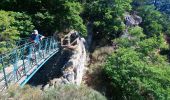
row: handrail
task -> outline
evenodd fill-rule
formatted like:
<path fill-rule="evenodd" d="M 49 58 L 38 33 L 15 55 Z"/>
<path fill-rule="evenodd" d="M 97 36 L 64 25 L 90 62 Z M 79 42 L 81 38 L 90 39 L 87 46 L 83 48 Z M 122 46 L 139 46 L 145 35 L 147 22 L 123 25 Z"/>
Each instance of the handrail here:
<path fill-rule="evenodd" d="M 12 51 L 21 47 L 28 44 L 36 44 L 36 43 L 29 41 L 31 42 L 28 42 L 22 45 L 16 47 L 9 51 L 7 51 L 3 53 L 0 54 L 0 56 L 3 55 L 4 55 L 11 52 Z M 53 36 L 49 36 L 49 37 L 42 38 L 45 39 L 52 37 Z M 23 38 L 23 40 L 24 40 L 24 39 Z M 41 39 L 41 41 L 42 41 L 42 40 Z"/>
<path fill-rule="evenodd" d="M 38 43 L 29 42 L 19 46 L 11 50 L 10 51 L 0 55 L 0 67 L 1 65 L 2 69 L 0 69 L 0 82 L 1 84 L 3 80 L 5 82 L 4 86 L 8 87 L 8 84 L 11 84 L 11 82 L 18 82 L 23 85 L 33 76 L 32 74 L 35 74 L 38 69 L 53 55 L 57 52 L 58 52 L 58 42 L 54 39 L 55 38 L 50 36 L 45 38 Z M 28 73 L 32 73 L 30 76 L 27 76 Z M 18 81 L 22 80 L 21 81 L 21 82 Z M 2 76 L 3 74 L 3 78 Z M 1 85 L 0 87 L 1 89 Z"/>

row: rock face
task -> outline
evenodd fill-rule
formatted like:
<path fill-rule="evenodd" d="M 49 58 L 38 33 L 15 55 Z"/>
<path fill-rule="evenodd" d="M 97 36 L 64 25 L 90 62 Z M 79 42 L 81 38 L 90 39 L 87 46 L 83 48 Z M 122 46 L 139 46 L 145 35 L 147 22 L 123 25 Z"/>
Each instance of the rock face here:
<path fill-rule="evenodd" d="M 128 30 L 131 26 L 132 27 L 138 26 L 142 21 L 142 18 L 135 13 L 137 12 L 134 12 L 130 14 L 128 12 L 125 16 L 125 20 L 126 30 L 124 31 L 122 36 L 120 37 L 125 38 L 130 38 L 128 39 L 132 38 L 130 34 L 129 35 Z"/>
<path fill-rule="evenodd" d="M 139 25 L 142 21 L 142 18 L 141 17 L 136 15 L 137 14 L 126 14 L 125 18 L 125 22 L 126 26 L 131 27 Z"/>
<path fill-rule="evenodd" d="M 68 62 L 63 66 L 62 71 L 63 74 L 61 78 L 51 80 L 44 88 L 45 89 L 51 87 L 53 87 L 57 85 L 66 84 L 75 84 L 80 85 L 82 80 L 84 68 L 85 68 L 86 58 L 85 40 L 85 39 L 80 37 L 76 31 L 72 31 L 63 39 L 62 40 L 61 46 L 63 47 L 63 51 L 70 53 L 71 57 L 70 55 Z"/>

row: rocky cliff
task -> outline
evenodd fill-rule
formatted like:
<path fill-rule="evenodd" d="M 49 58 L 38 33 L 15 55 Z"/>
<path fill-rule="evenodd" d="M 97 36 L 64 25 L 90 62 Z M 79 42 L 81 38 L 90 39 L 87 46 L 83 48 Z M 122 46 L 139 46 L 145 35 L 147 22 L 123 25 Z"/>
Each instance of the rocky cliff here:
<path fill-rule="evenodd" d="M 128 12 L 125 16 L 125 23 L 127 27 L 131 27 L 139 25 L 142 21 L 142 18 L 139 16 L 134 12 L 134 13 L 129 14 Z"/>
<path fill-rule="evenodd" d="M 56 78 L 50 81 L 44 88 L 45 89 L 46 89 L 50 87 L 55 87 L 56 85 L 67 84 L 75 84 L 80 85 L 82 80 L 84 70 L 86 61 L 86 54 L 85 43 L 85 39 L 80 37 L 76 31 L 72 31 L 61 40 L 61 44 L 63 53 L 67 53 L 69 57 L 69 59 L 65 65 L 63 66 L 62 71 L 61 69 L 63 75 L 61 76 L 63 77 L 57 78 Z"/>

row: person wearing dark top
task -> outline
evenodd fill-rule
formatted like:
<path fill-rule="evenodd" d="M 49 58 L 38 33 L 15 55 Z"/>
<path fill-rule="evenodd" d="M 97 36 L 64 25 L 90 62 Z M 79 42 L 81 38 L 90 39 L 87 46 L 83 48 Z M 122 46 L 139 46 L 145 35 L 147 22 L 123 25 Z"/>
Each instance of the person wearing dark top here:
<path fill-rule="evenodd" d="M 34 30 L 30 37 L 31 42 L 37 43 L 41 42 L 39 41 L 41 40 L 45 37 L 44 36 L 39 34 L 37 30 Z"/>

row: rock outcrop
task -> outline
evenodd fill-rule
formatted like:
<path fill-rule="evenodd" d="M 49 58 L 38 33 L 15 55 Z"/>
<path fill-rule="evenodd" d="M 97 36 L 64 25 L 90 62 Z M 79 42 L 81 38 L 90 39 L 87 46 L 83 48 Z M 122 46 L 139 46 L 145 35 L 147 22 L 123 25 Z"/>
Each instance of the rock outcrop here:
<path fill-rule="evenodd" d="M 85 40 L 85 39 L 80 37 L 78 33 L 79 32 L 73 31 L 72 30 L 69 34 L 64 37 L 61 41 L 61 45 L 63 49 L 63 51 L 68 52 L 70 55 L 68 62 L 63 66 L 62 71 L 63 74 L 62 77 L 55 79 L 51 80 L 44 88 L 45 89 L 51 87 L 53 87 L 57 85 L 66 84 L 75 84 L 80 85 L 82 80 L 84 68 L 85 68 L 86 58 Z"/>
<path fill-rule="evenodd" d="M 135 14 L 126 14 L 125 17 L 125 22 L 126 26 L 131 27 L 139 25 L 142 21 L 142 18 L 139 16 Z"/>
<path fill-rule="evenodd" d="M 125 14 L 125 20 L 126 30 L 124 31 L 122 36 L 120 37 L 125 38 L 131 38 L 131 36 L 128 32 L 128 28 L 137 26 L 142 22 L 142 18 L 136 14 L 138 12 L 134 12 L 130 14 L 129 13 Z"/>

